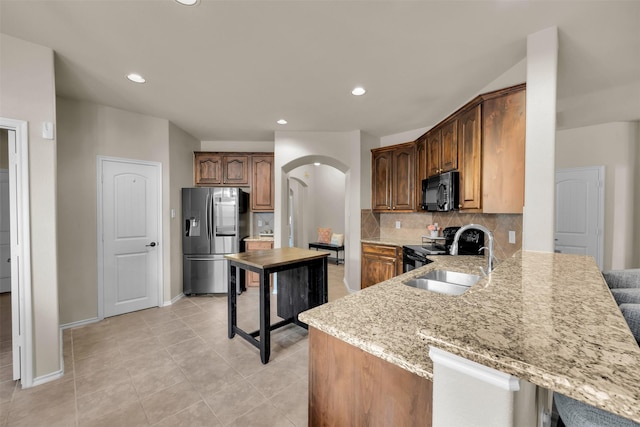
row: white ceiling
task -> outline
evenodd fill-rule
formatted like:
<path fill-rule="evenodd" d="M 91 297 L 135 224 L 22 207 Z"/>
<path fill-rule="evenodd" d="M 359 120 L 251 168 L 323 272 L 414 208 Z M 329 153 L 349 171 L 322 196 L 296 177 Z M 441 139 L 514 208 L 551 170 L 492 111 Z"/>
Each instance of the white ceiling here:
<path fill-rule="evenodd" d="M 202 0 L 196 7 L 183 7 L 171 0 L 0 0 L 0 32 L 52 48 L 55 52 L 57 94 L 168 119 L 200 140 L 272 141 L 274 130 L 311 131 L 343 131 L 360 129 L 378 137 L 433 125 L 465 102 L 492 81 L 526 57 L 526 35 L 557 24 L 559 31 L 558 127 L 568 128 L 613 121 L 640 120 L 640 1 L 552 1 L 512 0 L 490 1 L 328 1 L 295 0 L 285 1 Z M 133 70 L 147 77 L 147 83 L 137 86 L 123 77 Z M 349 91 L 358 84 L 369 89 L 366 95 L 354 98 Z M 285 127 L 274 123 L 282 116 L 290 122 Z"/>

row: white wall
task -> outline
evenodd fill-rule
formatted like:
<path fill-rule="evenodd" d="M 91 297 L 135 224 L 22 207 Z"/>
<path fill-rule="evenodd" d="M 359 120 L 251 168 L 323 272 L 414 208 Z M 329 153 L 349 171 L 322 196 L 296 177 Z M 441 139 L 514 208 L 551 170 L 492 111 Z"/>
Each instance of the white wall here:
<path fill-rule="evenodd" d="M 34 366 L 34 379 L 54 373 L 61 370 L 58 301 L 58 253 L 56 219 L 56 161 L 57 139 L 47 140 L 42 138 L 41 126 L 43 122 L 56 123 L 54 56 L 51 49 L 5 35 L 0 33 L 0 117 L 28 121 L 29 167 L 30 194 L 31 262 Z"/>
<path fill-rule="evenodd" d="M 372 195 L 371 185 L 372 169 L 372 157 L 371 150 L 380 146 L 380 139 L 365 132 L 361 132 L 361 180 L 360 203 L 361 209 L 371 209 Z"/>
<path fill-rule="evenodd" d="M 229 152 L 274 152 L 274 141 L 201 141 L 201 145 L 200 149 L 195 151 Z"/>
<path fill-rule="evenodd" d="M 360 204 L 362 176 L 361 134 L 359 130 L 349 132 L 276 132 L 275 137 L 275 225 L 274 229 L 275 247 L 282 247 L 287 240 L 286 214 L 287 210 L 287 183 L 286 174 L 299 166 L 317 161 L 334 167 L 345 172 L 345 280 L 348 287 L 353 290 L 360 289 L 360 230 L 361 208 Z M 370 175 L 370 166 L 366 172 Z"/>
<path fill-rule="evenodd" d="M 639 122 L 617 122 L 559 131 L 557 133 L 555 155 L 557 168 L 568 168 L 605 165 L 605 191 L 604 270 L 640 267 L 637 257 L 640 250 L 635 242 L 639 242 L 634 236 L 640 226 L 640 211 L 638 207 L 638 194 L 640 190 L 640 183 L 637 178 L 638 174 L 637 165 L 640 158 L 640 135 L 638 131 Z"/>
<path fill-rule="evenodd" d="M 345 225 L 345 174 L 336 168 L 325 165 L 316 166 L 311 164 L 298 167 L 290 172 L 289 176 L 304 182 L 307 186 L 307 202 L 304 207 L 306 242 L 312 242 L 317 240 L 317 231 L 318 227 L 331 228 L 333 233 L 344 233 Z"/>
<path fill-rule="evenodd" d="M 175 210 L 176 217 L 172 219 L 169 212 L 162 217 L 169 222 L 171 245 L 164 245 L 164 259 L 170 259 L 170 275 L 165 274 L 165 281 L 169 278 L 169 284 L 164 286 L 164 301 L 169 301 L 182 293 L 183 288 L 182 273 L 182 204 L 181 188 L 194 186 L 193 171 L 193 151 L 200 151 L 200 141 L 188 134 L 172 123 L 169 123 L 169 136 L 170 180 L 169 185 L 170 197 L 169 204 L 171 209 Z"/>
<path fill-rule="evenodd" d="M 555 224 L 555 168 L 554 164 L 555 154 L 557 77 L 558 51 L 558 27 L 552 27 L 527 36 L 527 83 L 526 106 L 525 201 L 523 212 L 523 250 L 554 252 L 554 227 L 549 225 Z"/>
<path fill-rule="evenodd" d="M 170 256 L 172 244 L 181 245 L 180 241 L 172 242 L 170 228 L 170 201 L 169 121 L 87 102 L 58 98 L 58 133 L 59 141 L 58 172 L 60 272 L 60 319 L 62 324 L 97 318 L 97 205 L 96 159 L 97 155 L 161 162 L 163 170 L 162 206 L 164 222 L 162 227 L 163 239 L 163 261 L 164 299 L 172 293 L 166 291 L 172 277 Z M 188 159 L 190 168 L 193 160 Z M 187 162 L 186 156 L 182 161 Z"/>

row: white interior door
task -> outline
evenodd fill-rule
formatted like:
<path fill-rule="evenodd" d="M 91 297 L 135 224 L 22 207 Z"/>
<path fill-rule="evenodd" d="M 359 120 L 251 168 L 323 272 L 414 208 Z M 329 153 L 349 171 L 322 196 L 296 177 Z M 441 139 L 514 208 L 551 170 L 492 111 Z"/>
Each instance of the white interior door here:
<path fill-rule="evenodd" d="M 161 251 L 159 247 L 161 219 L 161 204 L 159 191 L 161 187 L 161 168 L 159 164 L 112 159 L 100 159 L 102 167 L 102 185 L 103 303 L 103 315 L 107 317 L 161 305 L 159 300 L 161 276 Z"/>
<path fill-rule="evenodd" d="M 11 263 L 10 220 L 10 201 L 9 178 L 9 171 L 6 169 L 1 169 L 0 172 L 0 292 L 11 292 Z"/>
<path fill-rule="evenodd" d="M 604 167 L 592 167 L 588 168 L 562 169 L 556 171 L 556 213 L 555 252 L 588 255 L 594 256 L 601 270 L 603 263 L 604 196 Z"/>

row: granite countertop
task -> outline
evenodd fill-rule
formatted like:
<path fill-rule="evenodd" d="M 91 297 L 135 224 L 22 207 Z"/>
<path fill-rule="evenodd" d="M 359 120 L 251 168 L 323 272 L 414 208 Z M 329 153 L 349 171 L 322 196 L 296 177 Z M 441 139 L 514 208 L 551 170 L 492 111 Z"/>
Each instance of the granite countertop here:
<path fill-rule="evenodd" d="M 254 241 L 252 242 L 259 241 L 268 241 L 272 242 L 274 241 L 274 237 L 272 236 L 250 236 L 245 238 L 244 237 L 244 241 Z"/>
<path fill-rule="evenodd" d="M 418 238 L 408 239 L 393 238 L 387 237 L 383 238 L 379 237 L 371 238 L 365 238 L 361 239 L 361 243 L 368 243 L 373 244 L 394 246 L 401 247 L 405 245 L 422 245 L 422 240 L 421 236 L 416 237 Z"/>
<path fill-rule="evenodd" d="M 403 282 L 437 268 L 478 274 L 478 266 L 484 266 L 484 259 L 473 256 L 429 256 L 433 263 L 300 314 L 299 319 L 314 327 L 418 375 L 432 379 L 432 363 L 428 355 L 429 346 L 433 346 L 631 419 L 640 422 L 640 350 L 592 258 L 578 255 L 521 252 L 501 263 L 489 276 L 482 279 L 461 296 L 443 295 L 406 286 Z"/>

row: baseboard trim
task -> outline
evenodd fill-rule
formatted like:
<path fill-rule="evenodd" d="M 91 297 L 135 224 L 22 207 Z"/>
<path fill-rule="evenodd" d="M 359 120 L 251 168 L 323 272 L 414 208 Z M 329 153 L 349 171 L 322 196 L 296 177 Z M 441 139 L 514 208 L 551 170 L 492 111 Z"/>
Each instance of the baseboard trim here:
<path fill-rule="evenodd" d="M 181 293 L 175 297 L 171 300 L 166 302 L 164 302 L 163 307 L 169 306 L 173 304 L 174 304 L 185 296 L 184 293 Z"/>
<path fill-rule="evenodd" d="M 59 379 L 63 377 L 64 373 L 63 369 L 35 378 L 32 382 L 32 386 L 36 386 L 40 385 Z"/>
<path fill-rule="evenodd" d="M 96 317 L 92 318 L 74 322 L 69 323 L 60 325 L 60 329 L 62 330 L 66 329 L 73 328 L 90 324 L 95 323 L 102 320 Z"/>

